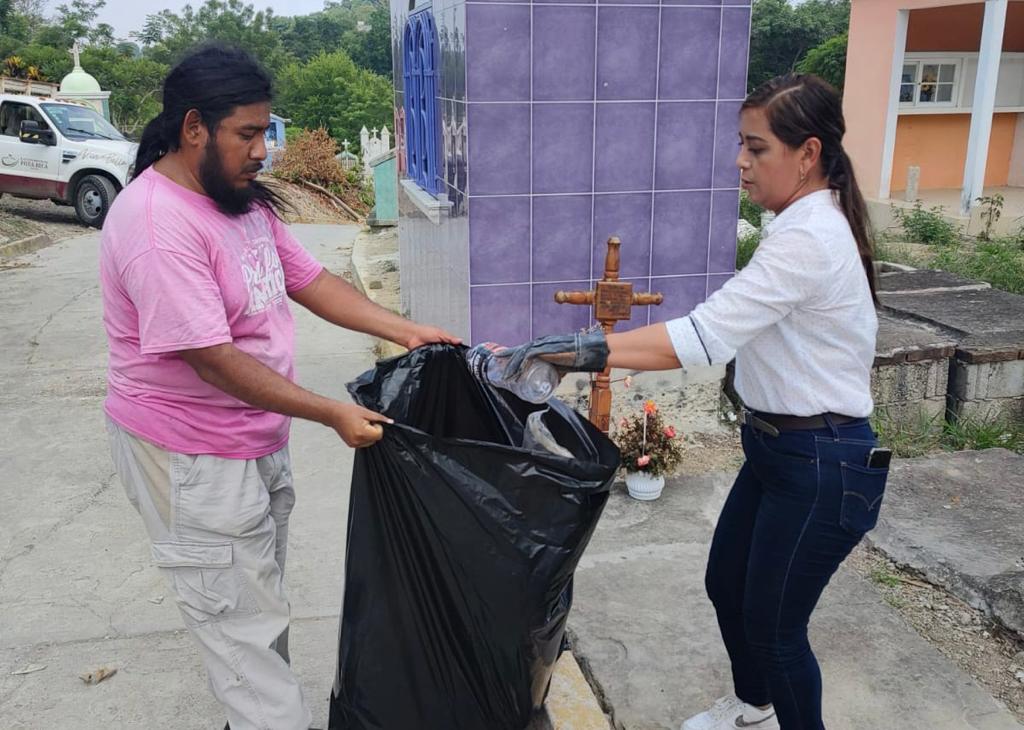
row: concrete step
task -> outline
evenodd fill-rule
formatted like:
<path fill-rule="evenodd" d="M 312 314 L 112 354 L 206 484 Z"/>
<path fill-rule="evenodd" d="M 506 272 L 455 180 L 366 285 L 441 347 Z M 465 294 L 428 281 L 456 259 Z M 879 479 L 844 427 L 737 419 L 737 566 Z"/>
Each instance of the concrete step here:
<path fill-rule="evenodd" d="M 923 574 L 930 582 L 941 585 L 974 607 L 979 608 L 1024 638 L 1024 519 L 1024 457 L 1003 449 L 943 454 L 915 459 L 897 460 L 892 467 L 877 528 L 868 535 L 869 542 L 900 565 L 909 567 Z"/>

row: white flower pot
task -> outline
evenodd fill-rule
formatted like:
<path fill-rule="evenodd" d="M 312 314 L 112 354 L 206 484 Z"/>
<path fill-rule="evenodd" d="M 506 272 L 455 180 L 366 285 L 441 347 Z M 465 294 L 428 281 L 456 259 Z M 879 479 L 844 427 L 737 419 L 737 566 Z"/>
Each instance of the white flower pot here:
<path fill-rule="evenodd" d="M 665 480 L 664 476 L 654 476 L 646 472 L 633 472 L 627 471 L 625 479 L 629 495 L 637 500 L 646 501 L 656 500 L 660 497 L 665 484 Z"/>

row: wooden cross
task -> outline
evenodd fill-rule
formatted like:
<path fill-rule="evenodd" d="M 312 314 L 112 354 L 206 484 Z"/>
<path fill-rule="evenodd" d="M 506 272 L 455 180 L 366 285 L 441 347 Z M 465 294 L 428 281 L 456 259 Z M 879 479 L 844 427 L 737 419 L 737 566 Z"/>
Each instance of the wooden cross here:
<path fill-rule="evenodd" d="M 594 290 L 569 292 L 559 291 L 555 294 L 555 301 L 560 304 L 593 305 L 594 319 L 600 323 L 605 334 L 611 334 L 616 322 L 630 319 L 632 306 L 660 305 L 663 301 L 662 293 L 633 293 L 632 283 L 619 281 L 621 240 L 612 236 L 607 243 L 604 278 L 597 282 Z M 589 417 L 592 423 L 605 433 L 609 432 L 612 396 L 610 388 L 610 366 L 592 380 L 590 411 Z"/>

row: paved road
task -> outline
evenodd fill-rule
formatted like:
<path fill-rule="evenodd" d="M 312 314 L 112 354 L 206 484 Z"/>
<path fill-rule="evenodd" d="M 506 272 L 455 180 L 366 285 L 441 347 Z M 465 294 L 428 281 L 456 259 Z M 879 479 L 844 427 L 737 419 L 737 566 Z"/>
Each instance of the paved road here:
<path fill-rule="evenodd" d="M 220 728 L 224 719 L 208 694 L 198 659 L 160 576 L 150 564 L 144 530 L 114 474 L 106 444 L 101 405 L 105 390 L 105 350 L 97 276 L 98 235 L 94 233 L 62 242 L 25 259 L 33 265 L 0 272 L 0 484 L 0 724 L 6 730 L 73 727 L 78 730 L 167 727 L 182 730 Z M 314 709 L 314 721 L 323 726 L 334 669 L 351 453 L 327 428 L 307 423 L 295 423 L 292 446 L 299 499 L 291 523 L 288 576 L 293 609 L 292 656 Z M 371 339 L 320 322 L 304 311 L 298 313 L 298 370 L 301 383 L 325 394 L 343 395 L 345 382 L 372 365 Z M 295 226 L 299 239 L 336 272 L 348 268 L 350 247 L 357 226 Z M 86 686 L 77 675 L 100 666 L 118 667 L 118 674 L 98 686 Z M 15 676 L 11 672 L 42 665 L 41 671 Z"/>

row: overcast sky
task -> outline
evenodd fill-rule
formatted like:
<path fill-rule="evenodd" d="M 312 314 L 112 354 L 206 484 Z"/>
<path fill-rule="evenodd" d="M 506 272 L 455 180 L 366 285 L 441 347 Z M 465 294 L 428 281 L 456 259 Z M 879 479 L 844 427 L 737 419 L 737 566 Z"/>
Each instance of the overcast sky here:
<path fill-rule="evenodd" d="M 100 12 L 98 22 L 106 22 L 114 28 L 116 37 L 127 38 L 130 32 L 141 29 L 147 15 L 156 13 L 165 8 L 178 12 L 188 3 L 184 0 L 107 0 L 106 5 Z M 252 4 L 257 10 L 273 6 L 276 15 L 303 15 L 323 9 L 324 0 L 285 0 L 275 3 L 258 0 L 249 0 L 248 4 Z M 48 13 L 53 14 L 57 6 L 63 4 L 66 0 L 47 0 Z M 201 7 L 204 0 L 196 0 L 190 4 L 195 8 Z"/>

